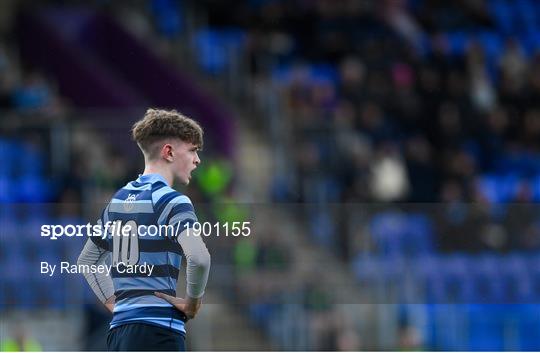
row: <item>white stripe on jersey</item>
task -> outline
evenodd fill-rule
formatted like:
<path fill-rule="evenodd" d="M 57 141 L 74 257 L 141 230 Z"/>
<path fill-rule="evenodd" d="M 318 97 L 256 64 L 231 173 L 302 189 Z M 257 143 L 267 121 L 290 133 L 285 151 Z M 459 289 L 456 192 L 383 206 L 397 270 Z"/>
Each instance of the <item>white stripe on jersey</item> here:
<path fill-rule="evenodd" d="M 157 204 L 160 199 L 164 196 L 172 192 L 176 192 L 175 193 L 177 192 L 171 188 L 167 186 L 166 186 L 152 193 L 152 200 L 154 204 Z"/>
<path fill-rule="evenodd" d="M 142 213 L 154 213 L 152 202 L 151 200 L 138 200 L 128 201 L 117 199 L 112 199 L 110 205 L 109 211 L 112 212 L 123 213 L 127 214 Z"/>

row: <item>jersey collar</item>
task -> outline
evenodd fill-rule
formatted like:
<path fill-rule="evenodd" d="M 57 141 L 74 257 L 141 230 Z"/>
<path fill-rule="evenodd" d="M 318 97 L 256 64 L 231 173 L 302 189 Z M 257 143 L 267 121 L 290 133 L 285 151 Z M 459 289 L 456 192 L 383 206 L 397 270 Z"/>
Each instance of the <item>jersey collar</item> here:
<path fill-rule="evenodd" d="M 167 184 L 167 182 L 163 176 L 159 174 L 155 173 L 152 174 L 140 175 L 136 181 L 140 183 L 152 183 L 152 184 L 160 181 L 166 184 Z"/>

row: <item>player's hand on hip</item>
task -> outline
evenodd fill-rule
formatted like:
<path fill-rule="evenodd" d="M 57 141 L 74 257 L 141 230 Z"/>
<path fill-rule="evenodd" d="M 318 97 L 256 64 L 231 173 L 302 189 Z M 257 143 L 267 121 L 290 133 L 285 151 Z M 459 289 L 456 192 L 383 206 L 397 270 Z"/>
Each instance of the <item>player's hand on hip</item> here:
<path fill-rule="evenodd" d="M 105 304 L 106 308 L 112 313 L 114 312 L 115 300 L 115 295 L 112 295 L 111 297 L 106 300 L 104 304 Z"/>
<path fill-rule="evenodd" d="M 186 315 L 188 319 L 194 318 L 200 309 L 201 305 L 201 298 L 192 298 L 188 296 L 186 299 L 172 296 L 164 293 L 158 292 L 154 292 L 154 295 L 165 300 L 171 304 L 176 308 L 181 311 Z"/>

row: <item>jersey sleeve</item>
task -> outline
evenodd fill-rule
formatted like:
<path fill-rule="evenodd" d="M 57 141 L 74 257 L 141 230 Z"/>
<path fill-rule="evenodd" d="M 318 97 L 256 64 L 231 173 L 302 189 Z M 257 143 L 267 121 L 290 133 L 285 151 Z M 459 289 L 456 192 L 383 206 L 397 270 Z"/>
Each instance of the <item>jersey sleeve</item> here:
<path fill-rule="evenodd" d="M 108 237 L 98 236 L 94 236 L 90 237 L 90 239 L 94 244 L 102 250 L 106 251 L 110 251 L 110 242 L 106 239 L 108 239 Z M 100 218 L 97 222 L 98 224 L 101 228 L 101 234 L 103 234 L 104 233 L 106 229 L 105 225 L 109 222 L 109 209 L 110 205 L 108 205 L 102 212 L 102 214 Z"/>

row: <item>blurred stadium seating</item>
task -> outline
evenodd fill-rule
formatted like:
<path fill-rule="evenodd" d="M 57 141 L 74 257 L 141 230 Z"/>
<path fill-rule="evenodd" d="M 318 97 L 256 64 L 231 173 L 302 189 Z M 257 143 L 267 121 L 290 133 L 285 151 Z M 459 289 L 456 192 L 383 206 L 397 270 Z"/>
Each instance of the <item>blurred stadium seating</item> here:
<path fill-rule="evenodd" d="M 74 258 L 84 239 L 53 242 L 31 236 L 44 223 L 84 223 L 111 191 L 140 171 L 135 149 L 128 143 L 126 130 L 147 105 L 174 107 L 200 118 L 208 132 L 208 162 L 216 178 L 228 181 L 214 191 L 211 176 L 200 176 L 194 189 L 187 191 L 210 221 L 225 216 L 211 207 L 232 196 L 245 195 L 239 155 L 244 139 L 235 137 L 239 125 L 255 129 L 273 158 L 269 185 L 252 184 L 263 189 L 271 208 L 283 209 L 283 223 L 297 227 L 329 263 L 337 263 L 350 281 L 367 296 L 355 303 L 339 302 L 328 284 L 325 261 L 315 270 L 317 281 L 303 274 L 289 277 L 304 251 L 290 244 L 297 235 L 279 228 L 277 222 L 250 243 L 211 243 L 217 266 L 212 286 L 277 349 L 338 350 L 347 349 L 540 350 L 540 217 L 536 206 L 540 198 L 540 3 L 531 0 L 439 1 L 289 1 L 269 0 L 233 2 L 156 0 L 140 1 L 96 1 L 70 6 L 52 0 L 9 7 L 13 23 L 0 37 L 0 108 L 3 112 L 0 141 L 0 266 L 3 270 L 0 301 L 2 311 L 48 308 L 61 312 L 77 307 L 93 317 L 88 303 L 93 299 L 84 282 L 65 277 L 46 278 L 35 271 L 40 261 Z M 353 323 L 337 323 L 339 304 L 372 305 L 376 315 L 356 318 Z M 74 349 L 101 349 L 86 342 Z M 230 115 L 219 99 L 227 101 L 235 115 Z M 407 340 L 408 328 L 420 334 Z M 243 215 L 237 209 L 226 214 Z"/>

